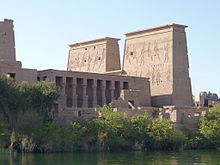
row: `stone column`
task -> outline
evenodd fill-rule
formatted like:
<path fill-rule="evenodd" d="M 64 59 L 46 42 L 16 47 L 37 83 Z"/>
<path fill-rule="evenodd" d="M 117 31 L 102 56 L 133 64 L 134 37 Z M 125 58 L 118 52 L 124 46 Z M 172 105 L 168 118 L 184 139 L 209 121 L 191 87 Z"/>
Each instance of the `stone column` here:
<path fill-rule="evenodd" d="M 47 78 L 46 80 L 50 82 L 56 82 L 56 77 L 52 75 L 48 77 Z"/>
<path fill-rule="evenodd" d="M 97 80 L 94 79 L 93 82 L 93 87 L 92 85 L 93 91 L 93 107 L 97 107 L 97 96 L 96 92 L 97 88 Z"/>
<path fill-rule="evenodd" d="M 120 92 L 120 96 L 119 97 L 121 96 L 121 91 L 123 88 L 123 83 L 124 82 L 120 81 L 120 87 L 119 88 Z"/>
<path fill-rule="evenodd" d="M 62 77 L 62 81 L 60 96 L 58 99 L 59 101 L 57 102 L 60 102 L 59 107 L 60 105 L 60 109 L 64 110 L 62 109 L 65 109 L 66 105 L 66 77 Z"/>
<path fill-rule="evenodd" d="M 103 106 L 106 102 L 105 89 L 106 91 L 106 81 L 104 80 L 102 80 L 102 88 L 101 86 L 102 90 L 102 104 Z"/>
<path fill-rule="evenodd" d="M 110 85 L 111 95 L 111 102 L 115 99 L 114 95 L 115 87 L 114 81 L 111 81 L 111 87 Z"/>
<path fill-rule="evenodd" d="M 87 83 L 87 79 L 85 78 L 84 77 L 82 86 L 83 92 L 82 91 L 83 95 L 83 103 L 82 107 L 84 108 L 88 108 L 88 96 L 86 95 Z"/>
<path fill-rule="evenodd" d="M 65 92 L 66 88 L 66 77 L 63 77 L 62 80 L 62 85 L 61 94 L 64 95 L 66 94 L 66 90 Z"/>
<path fill-rule="evenodd" d="M 76 79 L 77 78 L 73 77 L 73 85 L 72 83 L 73 89 L 73 103 L 72 107 L 75 108 L 77 108 L 77 96 L 76 92 L 77 84 Z"/>

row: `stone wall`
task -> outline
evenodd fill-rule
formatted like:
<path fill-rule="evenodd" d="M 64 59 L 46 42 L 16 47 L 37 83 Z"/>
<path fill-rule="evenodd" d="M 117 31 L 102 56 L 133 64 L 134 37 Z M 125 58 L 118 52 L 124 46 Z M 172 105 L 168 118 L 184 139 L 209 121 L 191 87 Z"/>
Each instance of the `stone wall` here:
<path fill-rule="evenodd" d="M 0 74 L 3 74 L 14 79 L 15 79 L 16 82 L 27 81 L 33 83 L 37 82 L 37 70 L 31 69 L 26 69 L 22 68 L 22 64 L 20 61 L 16 61 L 15 46 L 14 32 L 13 28 L 14 28 L 13 24 L 13 20 L 10 20 L 6 19 L 2 22 L 0 22 Z"/>
<path fill-rule="evenodd" d="M 125 48 L 123 67 L 125 74 L 131 76 L 146 77 L 150 78 L 151 87 L 152 103 L 153 106 L 174 105 L 192 105 L 192 99 L 191 84 L 188 71 L 188 62 L 185 31 L 186 26 L 173 24 L 169 25 L 128 33 L 124 35 L 126 35 Z"/>
<path fill-rule="evenodd" d="M 56 102 L 58 111 L 61 111 L 67 107 L 68 108 L 76 109 L 77 108 L 93 108 L 98 106 L 102 106 L 106 103 L 110 103 L 114 100 L 117 100 L 120 96 L 121 90 L 125 89 L 130 89 L 139 91 L 138 98 L 138 102 L 137 100 L 139 106 L 151 106 L 150 84 L 148 79 L 144 78 L 125 76 L 110 75 L 94 73 L 80 72 L 67 71 L 51 70 L 46 70 L 42 71 L 38 71 L 38 81 L 46 81 L 55 83 L 59 89 L 60 95 L 59 99 Z"/>
<path fill-rule="evenodd" d="M 118 42 L 119 39 L 112 38 L 106 37 L 108 38 L 103 38 L 85 42 L 78 43 L 70 45 L 69 55 L 68 62 L 67 70 L 70 71 L 90 72 L 97 73 L 104 73 L 110 71 L 118 70 L 121 68 L 120 65 L 119 49 Z"/>
<path fill-rule="evenodd" d="M 198 123 L 199 125 L 200 118 L 206 114 L 208 110 L 208 108 L 200 107 L 179 106 L 165 106 L 162 108 L 160 108 L 160 112 L 159 117 L 164 119 L 168 119 L 172 121 L 174 124 L 179 125 L 183 125 L 187 127 L 188 128 L 198 128 Z"/>

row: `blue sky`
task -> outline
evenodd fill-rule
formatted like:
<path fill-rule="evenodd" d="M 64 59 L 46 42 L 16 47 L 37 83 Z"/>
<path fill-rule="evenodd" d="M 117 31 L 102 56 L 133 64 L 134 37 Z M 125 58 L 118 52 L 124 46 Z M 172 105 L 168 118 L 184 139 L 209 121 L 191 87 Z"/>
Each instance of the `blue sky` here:
<path fill-rule="evenodd" d="M 173 23 L 183 24 L 189 26 L 187 29 L 188 51 L 190 63 L 190 74 L 192 82 L 193 94 L 197 96 L 199 92 L 204 90 L 214 92 L 220 94 L 220 76 L 219 72 L 220 58 L 220 1 L 216 0 L 137 0 L 0 0 L 0 20 L 6 18 L 10 18 L 14 20 L 16 36 L 16 42 L 17 60 L 22 61 L 23 67 L 39 69 L 39 70 L 51 68 L 65 70 L 67 66 L 68 48 L 68 44 L 104 37 L 115 37 L 121 39 L 120 44 L 121 58 L 123 55 L 124 33 Z"/>

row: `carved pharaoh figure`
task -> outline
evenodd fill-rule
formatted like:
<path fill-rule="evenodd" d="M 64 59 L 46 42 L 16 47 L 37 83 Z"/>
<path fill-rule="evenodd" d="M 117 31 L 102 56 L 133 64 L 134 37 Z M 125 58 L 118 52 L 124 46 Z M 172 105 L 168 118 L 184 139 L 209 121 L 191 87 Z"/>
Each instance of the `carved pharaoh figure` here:
<path fill-rule="evenodd" d="M 130 58 L 130 54 L 126 53 L 123 68 L 128 74 L 126 75 L 133 75 L 138 76 L 140 75 L 145 77 L 150 78 L 151 86 L 150 86 L 152 97 L 152 105 L 158 106 L 158 107 L 166 105 L 192 105 L 192 97 L 191 84 L 188 72 L 188 63 L 187 50 L 185 30 L 186 26 L 182 25 L 174 24 L 159 27 L 126 33 L 126 41 L 125 45 L 129 45 L 129 48 L 138 44 L 138 51 L 135 55 L 138 59 L 138 64 L 134 58 L 135 65 L 131 65 L 133 59 L 128 59 L 128 55 Z M 135 70 L 139 70 L 137 74 L 130 74 L 130 72 L 135 73 Z M 126 47 L 126 52 L 128 47 Z"/>
<path fill-rule="evenodd" d="M 155 59 L 156 57 L 159 61 L 160 60 L 159 51 L 158 45 L 157 41 L 155 41 L 154 46 L 154 53 Z"/>
<path fill-rule="evenodd" d="M 161 75 L 158 67 L 156 77 L 156 83 L 158 86 L 161 82 Z"/>
<path fill-rule="evenodd" d="M 164 63 L 167 63 L 169 60 L 169 42 L 170 41 L 166 40 L 166 43 L 164 47 Z"/>
<path fill-rule="evenodd" d="M 145 57 L 146 51 L 145 47 L 146 43 L 144 42 L 143 41 L 142 48 L 140 54 L 140 66 L 143 66 L 145 61 Z"/>

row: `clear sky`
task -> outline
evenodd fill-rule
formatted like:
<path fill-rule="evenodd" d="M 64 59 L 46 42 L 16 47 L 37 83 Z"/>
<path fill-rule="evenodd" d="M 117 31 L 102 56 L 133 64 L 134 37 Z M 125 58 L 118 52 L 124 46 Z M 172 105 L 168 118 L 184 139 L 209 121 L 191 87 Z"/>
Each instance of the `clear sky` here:
<path fill-rule="evenodd" d="M 40 70 L 49 68 L 66 70 L 68 54 L 68 44 L 104 37 L 112 37 L 121 38 L 120 44 L 121 58 L 123 55 L 123 51 L 124 33 L 174 23 L 187 25 L 188 50 L 190 65 L 190 74 L 192 82 L 193 94 L 197 96 L 199 92 L 204 90 L 214 92 L 220 94 L 220 39 L 220 0 L 0 0 L 0 18 L 1 22 L 5 18 L 9 18 L 14 20 L 16 36 L 16 42 L 17 60 L 22 61 L 23 67 L 36 69 Z"/>

